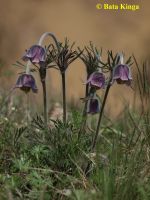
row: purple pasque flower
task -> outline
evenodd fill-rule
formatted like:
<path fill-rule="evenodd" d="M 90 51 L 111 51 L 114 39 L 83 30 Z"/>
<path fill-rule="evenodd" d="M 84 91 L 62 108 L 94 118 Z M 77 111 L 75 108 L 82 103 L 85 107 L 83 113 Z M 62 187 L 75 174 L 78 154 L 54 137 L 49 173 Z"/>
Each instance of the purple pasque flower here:
<path fill-rule="evenodd" d="M 38 63 L 36 64 L 43 62 L 45 62 L 46 56 L 46 52 L 44 48 L 40 45 L 34 45 L 28 50 L 27 51 L 25 55 L 24 55 L 22 59 L 25 61 L 28 61 L 29 60 L 33 63 Z"/>
<path fill-rule="evenodd" d="M 100 112 L 100 107 L 98 99 L 90 99 L 87 106 L 87 113 L 90 114 L 95 114 L 99 112 Z"/>
<path fill-rule="evenodd" d="M 116 66 L 113 71 L 113 81 L 117 80 L 115 81 L 119 84 L 122 84 L 131 85 L 132 78 L 130 68 L 129 69 L 128 65 L 124 64 L 120 64 Z"/>
<path fill-rule="evenodd" d="M 30 74 L 25 73 L 23 74 L 22 74 L 19 76 L 14 88 L 19 88 L 25 92 L 26 93 L 28 93 L 30 90 L 31 88 L 33 92 L 36 93 L 37 93 L 38 90 L 36 84 L 34 77 Z"/>
<path fill-rule="evenodd" d="M 105 77 L 103 73 L 101 72 L 95 71 L 97 72 L 93 72 L 88 79 L 86 83 L 89 83 L 91 87 L 95 87 L 93 88 L 98 89 L 104 88 L 105 84 Z"/>
<path fill-rule="evenodd" d="M 94 94 L 94 96 L 88 100 L 87 107 L 87 113 L 90 114 L 95 114 L 99 112 L 100 112 L 100 101 L 96 94 Z"/>

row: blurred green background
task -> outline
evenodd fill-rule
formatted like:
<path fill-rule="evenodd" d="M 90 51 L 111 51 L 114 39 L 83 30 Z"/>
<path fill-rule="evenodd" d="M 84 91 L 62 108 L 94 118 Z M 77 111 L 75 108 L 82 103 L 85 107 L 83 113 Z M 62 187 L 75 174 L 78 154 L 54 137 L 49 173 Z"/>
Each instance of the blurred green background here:
<path fill-rule="evenodd" d="M 17 61 L 24 55 L 25 49 L 36 43 L 43 32 L 53 32 L 61 42 L 67 36 L 72 42 L 75 41 L 77 46 L 83 47 L 91 41 L 99 48 L 103 47 L 103 54 L 105 55 L 108 50 L 112 50 L 115 52 L 123 51 L 128 56 L 134 54 L 139 62 L 150 58 L 150 28 L 149 24 L 150 14 L 149 9 L 150 1 L 142 0 L 111 0 L 107 1 L 97 0 L 4 0 L 0 0 L 0 59 L 1 63 L 0 68 L 0 76 L 1 88 L 11 88 L 11 82 L 13 85 L 16 81 L 17 73 L 15 73 L 20 71 L 11 65 Z M 69 69 L 67 72 L 67 89 L 68 99 L 75 101 L 84 96 L 84 85 L 82 84 L 85 79 L 85 67 L 81 61 L 76 61 Z M 121 110 L 122 103 L 119 99 L 125 98 L 131 102 L 133 101 L 133 91 L 125 86 L 121 87 L 117 85 L 113 87 L 107 108 L 112 113 L 116 113 L 116 110 Z M 116 11 L 96 10 L 96 4 L 101 2 L 124 3 L 140 4 L 140 11 Z M 59 98 L 61 94 L 60 91 L 61 86 L 59 81 L 60 77 L 58 72 L 51 70 L 47 78 L 48 82 L 49 98 Z M 135 69 L 131 71 L 135 74 Z M 119 92 L 124 91 L 123 94 Z M 47 40 L 48 43 L 49 38 Z"/>

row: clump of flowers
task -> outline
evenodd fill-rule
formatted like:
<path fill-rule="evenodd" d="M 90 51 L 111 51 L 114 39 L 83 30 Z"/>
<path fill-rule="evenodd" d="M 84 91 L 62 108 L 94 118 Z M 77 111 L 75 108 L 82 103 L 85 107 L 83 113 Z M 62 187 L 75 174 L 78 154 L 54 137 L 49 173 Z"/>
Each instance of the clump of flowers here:
<path fill-rule="evenodd" d="M 58 42 L 58 41 L 54 34 L 47 32 L 40 37 L 40 38 L 37 44 L 32 45 L 26 52 L 24 56 L 22 58 L 23 61 L 27 62 L 26 72 L 27 73 L 21 76 L 20 76 L 16 84 L 15 88 L 19 88 L 18 87 L 27 92 L 29 92 L 31 87 L 33 92 L 37 91 L 35 81 L 33 77 L 30 73 L 30 67 L 31 63 L 34 68 L 32 71 L 36 71 L 38 70 L 43 90 L 43 99 L 44 115 L 45 125 L 47 125 L 47 98 L 46 79 L 47 71 L 48 69 L 53 67 L 59 70 L 62 78 L 62 82 L 63 104 L 63 120 L 65 124 L 66 122 L 66 88 L 65 73 L 69 65 L 73 62 L 79 57 L 82 52 L 80 53 L 79 53 L 75 50 L 73 50 L 73 45 L 70 45 L 68 40 L 66 39 L 64 43 L 65 44 Z M 43 42 L 47 36 L 50 36 L 54 41 L 55 45 L 51 44 L 46 48 L 43 47 Z"/>
<path fill-rule="evenodd" d="M 78 50 L 74 50 L 74 43 L 71 45 L 67 39 L 63 42 L 59 42 L 55 35 L 46 31 L 40 38 L 38 42 L 30 47 L 22 58 L 26 63 L 26 72 L 21 74 L 18 79 L 16 83 L 15 88 L 19 88 L 27 93 L 31 90 L 35 93 L 37 93 L 37 88 L 35 80 L 31 73 L 38 71 L 42 86 L 43 92 L 43 100 L 45 127 L 47 127 L 48 120 L 47 117 L 47 95 L 46 82 L 47 70 L 51 68 L 57 69 L 60 72 L 62 84 L 63 114 L 63 123 L 66 124 L 67 122 L 66 109 L 66 71 L 71 63 L 73 63 L 76 59 L 80 58 L 83 62 L 86 68 L 86 80 L 85 95 L 82 99 L 84 100 L 83 118 L 79 132 L 79 137 L 83 131 L 86 124 L 86 119 L 88 116 L 88 114 L 99 114 L 95 134 L 92 141 L 91 148 L 91 153 L 95 148 L 100 128 L 105 106 L 108 96 L 110 90 L 114 83 L 115 82 L 120 85 L 123 84 L 131 86 L 132 78 L 130 67 L 131 65 L 131 56 L 125 63 L 124 58 L 122 53 L 113 54 L 112 51 L 108 51 L 107 58 L 105 62 L 102 61 L 102 50 L 100 51 L 91 43 L 82 50 L 78 46 Z M 54 40 L 54 44 L 50 43 L 47 47 L 43 47 L 44 40 L 48 35 Z M 99 90 L 102 90 L 104 94 L 101 103 L 98 93 Z M 85 171 L 87 175 L 90 166 L 89 162 Z M 22 63 L 21 66 L 25 66 Z"/>
<path fill-rule="evenodd" d="M 102 101 L 101 106 L 99 113 L 99 117 L 98 119 L 96 131 L 94 136 L 93 139 L 91 147 L 91 151 L 93 151 L 95 148 L 101 123 L 102 118 L 104 111 L 104 109 L 108 95 L 110 90 L 113 85 L 113 84 L 115 80 L 118 84 L 122 84 L 131 85 L 131 81 L 132 79 L 130 70 L 129 65 L 131 65 L 131 59 L 130 57 L 124 65 L 124 63 L 123 54 L 120 53 L 115 55 L 115 57 L 112 52 L 113 51 L 108 51 L 108 56 L 107 61 L 108 62 L 104 63 L 100 60 L 99 59 L 100 72 L 95 71 L 90 75 L 88 80 L 87 83 L 88 85 L 90 82 L 91 90 L 94 86 L 96 91 L 96 89 L 99 89 L 104 88 L 105 85 L 105 90 L 104 97 Z M 85 170 L 85 173 L 88 174 L 90 166 L 90 162 L 89 162 Z M 107 76 L 109 73 L 109 76 L 105 82 L 104 73 L 107 73 Z M 93 106 L 94 108 L 94 104 L 96 108 L 96 101 L 94 101 Z M 90 101 L 88 105 L 90 105 L 91 103 L 91 107 L 92 109 L 91 99 Z M 95 113 L 97 113 L 96 110 L 95 108 Z"/>

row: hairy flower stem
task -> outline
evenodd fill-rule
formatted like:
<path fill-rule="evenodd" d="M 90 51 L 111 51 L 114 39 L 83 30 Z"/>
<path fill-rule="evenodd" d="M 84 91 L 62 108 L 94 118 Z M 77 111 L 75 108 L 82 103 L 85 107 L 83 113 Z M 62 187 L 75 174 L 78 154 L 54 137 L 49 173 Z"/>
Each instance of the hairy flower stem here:
<path fill-rule="evenodd" d="M 45 32 L 40 38 L 39 43 L 38 41 L 38 45 L 40 45 L 41 46 L 43 42 L 44 39 L 48 36 L 52 37 L 52 38 L 54 41 L 56 45 L 58 50 L 60 49 L 59 44 L 54 34 L 50 32 Z"/>
<path fill-rule="evenodd" d="M 63 122 L 66 123 L 66 86 L 65 73 L 61 73 L 62 77 L 62 85 L 63 99 Z"/>
<path fill-rule="evenodd" d="M 86 100 L 86 102 L 85 102 L 83 111 L 82 116 L 82 120 L 80 129 L 78 134 L 78 138 L 80 138 L 81 134 L 85 127 L 86 123 L 87 116 L 87 112 L 85 111 L 87 111 L 87 107 L 88 101 Z M 89 84 L 86 84 L 85 97 L 86 98 L 88 97 L 89 89 Z"/>
<path fill-rule="evenodd" d="M 46 88 L 46 84 L 45 80 L 42 80 L 41 83 L 42 83 L 43 93 L 43 98 L 44 112 L 44 121 L 46 127 L 47 125 L 47 99 Z"/>
<path fill-rule="evenodd" d="M 106 102 L 106 100 L 108 96 L 109 90 L 111 86 L 110 83 L 107 87 L 104 97 L 104 98 L 101 110 L 99 116 L 97 127 L 94 139 L 93 138 L 93 142 L 92 145 L 91 150 L 92 152 L 95 148 L 96 144 L 98 135 L 100 128 L 102 117 L 104 109 Z"/>
<path fill-rule="evenodd" d="M 41 79 L 42 86 L 43 90 L 43 97 L 44 113 L 44 118 L 45 126 L 47 126 L 47 100 L 46 85 L 46 66 L 43 65 L 42 67 L 42 64 L 39 70 L 40 75 Z M 38 42 L 38 45 L 42 46 L 42 44 L 45 38 L 48 36 L 52 37 L 52 38 L 54 41 L 57 47 L 59 53 L 60 51 L 60 47 L 58 42 L 54 34 L 49 32 L 45 32 L 40 38 Z"/>
<path fill-rule="evenodd" d="M 90 150 L 91 152 L 95 149 L 98 136 L 100 128 L 102 118 L 104 110 L 104 109 L 108 95 L 111 85 L 112 80 L 111 78 L 106 89 L 102 105 L 99 115 L 99 117 L 96 130 L 94 138 L 92 142 L 91 148 Z M 87 166 L 85 170 L 85 174 L 87 175 L 89 174 L 89 170 L 91 163 L 92 162 L 88 162 Z"/>
<path fill-rule="evenodd" d="M 27 63 L 26 70 L 26 74 L 30 74 L 30 70 L 31 62 L 30 59 Z"/>
<path fill-rule="evenodd" d="M 26 105 L 26 117 L 27 127 L 29 125 L 30 119 L 30 107 L 29 109 L 30 105 L 29 106 L 30 103 L 29 98 L 29 94 L 27 92 L 26 96 L 27 100 Z"/>
<path fill-rule="evenodd" d="M 87 102 L 89 101 L 86 101 L 84 106 L 83 113 L 82 115 L 85 120 L 84 120 L 86 123 L 87 111 L 86 113 L 87 109 Z M 89 84 L 86 85 L 85 98 L 89 97 L 88 96 L 89 92 Z"/>

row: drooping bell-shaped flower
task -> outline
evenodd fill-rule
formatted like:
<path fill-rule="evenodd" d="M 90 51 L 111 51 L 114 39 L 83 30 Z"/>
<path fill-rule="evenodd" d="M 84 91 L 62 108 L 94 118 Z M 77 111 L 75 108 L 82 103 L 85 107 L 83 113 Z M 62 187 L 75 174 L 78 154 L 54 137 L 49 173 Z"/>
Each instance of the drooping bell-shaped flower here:
<path fill-rule="evenodd" d="M 124 55 L 120 54 L 120 61 L 121 63 L 114 68 L 113 73 L 113 81 L 115 81 L 115 79 L 118 84 L 122 84 L 131 85 L 132 78 L 130 68 L 129 69 L 128 65 L 124 64 L 123 60 L 123 56 Z"/>
<path fill-rule="evenodd" d="M 93 72 L 88 79 L 86 83 L 89 83 L 91 87 L 94 87 L 96 89 L 100 89 L 105 87 L 105 77 L 103 73 L 101 72 L 95 71 L 97 72 Z"/>
<path fill-rule="evenodd" d="M 94 94 L 94 96 L 88 100 L 87 107 L 87 113 L 90 114 L 95 114 L 99 112 L 100 112 L 100 101 L 96 94 Z"/>
<path fill-rule="evenodd" d="M 36 84 L 34 77 L 30 74 L 29 74 L 23 73 L 25 74 L 22 74 L 19 76 L 14 88 L 19 88 L 25 92 L 26 93 L 27 93 L 31 90 L 35 93 L 37 93 L 38 90 Z"/>
<path fill-rule="evenodd" d="M 36 64 L 43 62 L 45 62 L 46 56 L 46 52 L 44 48 L 40 45 L 34 45 L 28 50 L 27 51 L 25 55 L 24 55 L 22 59 L 25 61 L 28 61 L 29 60 L 33 63 L 38 63 Z"/>

